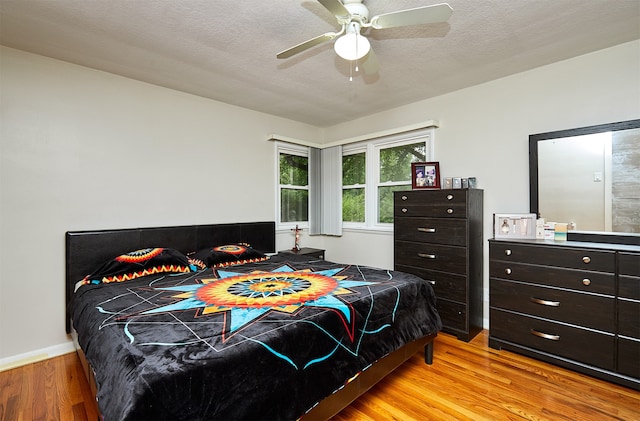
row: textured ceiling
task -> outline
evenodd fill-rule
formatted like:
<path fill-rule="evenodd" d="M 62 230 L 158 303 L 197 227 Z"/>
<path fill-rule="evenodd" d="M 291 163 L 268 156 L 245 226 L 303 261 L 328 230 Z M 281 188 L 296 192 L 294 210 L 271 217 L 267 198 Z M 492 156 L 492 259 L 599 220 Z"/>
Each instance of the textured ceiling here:
<path fill-rule="evenodd" d="M 379 73 L 372 75 L 356 75 L 350 83 L 350 64 L 335 56 L 331 41 L 285 60 L 276 59 L 276 53 L 323 33 L 340 29 L 334 17 L 316 1 L 272 0 L 267 1 L 173 0 L 0 0 L 0 44 L 27 51 L 321 127 L 329 126 L 640 38 L 640 0 L 449 0 L 454 13 L 447 23 L 370 31 L 368 36 L 379 63 Z M 425 0 L 364 0 L 372 15 L 438 3 Z"/>

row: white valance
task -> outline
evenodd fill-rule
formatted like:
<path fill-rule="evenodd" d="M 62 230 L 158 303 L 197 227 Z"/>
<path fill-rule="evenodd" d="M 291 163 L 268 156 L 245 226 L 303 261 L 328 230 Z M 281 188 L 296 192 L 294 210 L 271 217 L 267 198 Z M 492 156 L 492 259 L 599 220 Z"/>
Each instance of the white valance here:
<path fill-rule="evenodd" d="M 315 148 L 322 149 L 349 144 L 391 135 L 427 128 L 435 127 L 436 128 L 440 126 L 437 120 L 428 120 L 422 122 L 406 126 L 367 134 L 325 143 L 312 142 L 293 138 L 277 134 L 271 134 L 267 140 L 274 141 L 281 141 L 300 145 Z"/>

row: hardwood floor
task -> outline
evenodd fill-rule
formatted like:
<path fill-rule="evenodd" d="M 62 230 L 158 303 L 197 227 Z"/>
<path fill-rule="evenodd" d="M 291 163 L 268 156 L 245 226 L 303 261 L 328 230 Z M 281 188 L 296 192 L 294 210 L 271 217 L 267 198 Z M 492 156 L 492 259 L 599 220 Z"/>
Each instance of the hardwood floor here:
<path fill-rule="evenodd" d="M 640 420 L 640 392 L 600 380 L 503 350 L 498 351 L 488 347 L 488 331 L 484 330 L 469 343 L 464 343 L 447 334 L 441 334 L 436 338 L 433 366 L 425 365 L 421 355 L 415 355 L 406 363 L 335 417 L 335 421 L 348 420 L 441 420 Z"/>
<path fill-rule="evenodd" d="M 498 351 L 488 348 L 488 333 L 484 331 L 469 343 L 462 342 L 449 335 L 440 334 L 436 340 L 433 365 L 424 365 L 423 355 L 418 354 L 335 417 L 334 421 L 353 420 L 618 420 L 640 420 L 640 392 L 599 380 L 506 351 Z M 0 373 L 0 421 L 25 420 L 97 420 L 97 410 L 76 353 L 62 356 Z"/>
<path fill-rule="evenodd" d="M 10 421 L 89 420 L 98 420 L 97 406 L 93 398 L 79 359 L 76 353 L 65 354 L 65 355 L 5 371 L 0 372 L 0 421 Z"/>

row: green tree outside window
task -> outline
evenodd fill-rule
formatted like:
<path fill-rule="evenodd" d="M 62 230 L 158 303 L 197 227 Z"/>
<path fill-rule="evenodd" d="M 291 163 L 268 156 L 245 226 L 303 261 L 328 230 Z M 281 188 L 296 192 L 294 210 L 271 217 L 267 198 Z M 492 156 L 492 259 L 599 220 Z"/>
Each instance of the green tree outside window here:
<path fill-rule="evenodd" d="M 416 162 L 424 162 L 426 159 L 426 147 L 424 142 L 411 144 L 380 149 L 380 175 L 378 191 L 378 222 L 383 223 L 393 223 L 393 193 L 397 191 L 411 190 L 411 163 Z"/>
<path fill-rule="evenodd" d="M 295 222 L 308 221 L 308 206 L 309 202 L 308 177 L 308 158 L 304 156 L 280 153 L 279 161 L 280 167 L 280 184 L 281 188 L 280 195 L 281 222 Z"/>
<path fill-rule="evenodd" d="M 365 152 L 353 154 L 343 156 L 342 167 L 343 184 L 342 201 L 342 216 L 343 222 L 365 222 L 365 187 L 366 179 Z"/>

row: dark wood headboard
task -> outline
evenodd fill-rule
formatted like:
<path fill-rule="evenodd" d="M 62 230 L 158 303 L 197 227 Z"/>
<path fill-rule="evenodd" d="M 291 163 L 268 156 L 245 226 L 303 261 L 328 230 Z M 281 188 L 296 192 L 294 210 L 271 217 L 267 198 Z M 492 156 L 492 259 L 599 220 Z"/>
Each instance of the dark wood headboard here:
<path fill-rule="evenodd" d="M 268 253 L 275 252 L 275 222 L 252 222 L 248 223 L 240 223 L 182 226 L 122 229 L 89 231 L 66 231 L 66 303 L 65 322 L 67 334 L 71 332 L 71 326 L 68 309 L 76 283 L 94 270 L 98 265 L 107 260 L 131 251 L 149 247 L 162 247 L 173 248 L 184 253 L 195 251 L 208 247 L 230 243 L 249 243 L 253 248 Z"/>

